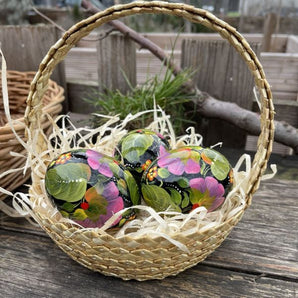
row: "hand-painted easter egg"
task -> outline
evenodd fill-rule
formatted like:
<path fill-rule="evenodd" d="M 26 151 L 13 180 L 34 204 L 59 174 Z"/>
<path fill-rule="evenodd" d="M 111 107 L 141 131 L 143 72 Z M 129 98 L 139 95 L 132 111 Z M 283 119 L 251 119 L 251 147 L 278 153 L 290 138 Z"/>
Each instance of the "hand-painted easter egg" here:
<path fill-rule="evenodd" d="M 210 212 L 218 208 L 224 201 L 233 183 L 233 171 L 227 159 L 220 153 L 212 149 L 199 147 L 189 146 L 165 152 L 148 167 L 142 176 L 141 185 L 141 189 L 142 195 L 146 203 L 157 211 L 163 211 L 169 208 L 172 210 L 185 213 L 198 207 L 203 206 Z"/>
<path fill-rule="evenodd" d="M 132 131 L 122 138 L 119 143 L 115 152 L 115 158 L 119 160 L 122 159 L 125 166 L 129 169 L 138 182 L 140 180 L 143 173 L 146 169 L 156 158 L 160 156 L 162 150 L 169 150 L 169 143 L 162 135 L 147 129 L 139 129 Z"/>
<path fill-rule="evenodd" d="M 139 204 L 140 197 L 138 187 L 132 175 L 114 159 L 93 150 L 83 149 L 66 152 L 62 154 L 51 162 L 47 169 L 45 177 L 45 185 L 47 193 L 63 216 L 73 220 L 85 227 L 102 227 L 107 220 L 114 214 L 123 209 L 131 206 Z M 134 210 L 130 209 L 113 222 L 113 226 L 122 226 L 128 220 L 134 218 L 135 214 Z"/>

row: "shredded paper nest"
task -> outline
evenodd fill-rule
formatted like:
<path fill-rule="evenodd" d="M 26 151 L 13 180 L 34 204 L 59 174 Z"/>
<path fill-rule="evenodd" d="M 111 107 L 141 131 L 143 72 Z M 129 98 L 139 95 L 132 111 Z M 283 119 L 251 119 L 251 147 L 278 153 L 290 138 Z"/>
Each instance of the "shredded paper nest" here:
<path fill-rule="evenodd" d="M 102 115 L 97 116 L 106 118 L 106 123 L 95 129 L 87 128 L 76 128 L 71 122 L 68 116 L 60 116 L 54 121 L 47 115 L 53 126 L 53 132 L 48 138 L 44 137 L 48 149 L 41 154 L 36 153 L 36 137 L 43 132 L 36 130 L 33 135 L 29 130 L 27 144 L 23 143 L 27 151 L 26 164 L 21 170 L 25 171 L 29 166 L 35 179 L 29 194 L 19 193 L 14 194 L 14 208 L 24 216 L 31 216 L 43 227 L 43 219 L 48 218 L 78 227 L 82 230 L 87 228 L 81 227 L 75 222 L 67 218 L 63 218 L 47 196 L 44 184 L 45 175 L 48 164 L 59 155 L 70 150 L 82 148 L 92 149 L 111 156 L 120 139 L 127 134 L 126 125 L 145 113 L 153 113 L 154 120 L 147 128 L 159 133 L 168 138 L 173 149 L 186 145 L 202 146 L 202 138 L 191 126 L 187 131 L 186 135 L 176 137 L 170 121 L 170 116 L 165 114 L 159 107 L 152 110 L 141 112 L 135 115 L 129 115 L 121 122 L 118 116 L 109 117 Z M 101 234 L 108 233 L 117 238 L 127 236 L 134 238 L 138 238 L 144 235 L 159 236 L 165 237 L 171 242 L 179 246 L 174 239 L 176 233 L 191 233 L 195 230 L 202 231 L 220 224 L 232 217 L 245 207 L 245 197 L 244 192 L 251 167 L 249 155 L 243 155 L 234 168 L 235 183 L 232 190 L 228 195 L 223 205 L 215 211 L 208 213 L 205 207 L 200 207 L 193 210 L 188 214 L 169 211 L 163 212 L 157 212 L 145 205 L 141 205 L 130 207 L 139 210 L 137 218 L 127 223 L 120 229 L 109 229 L 113 223 L 125 209 L 115 214 L 107 221 L 103 227 L 95 229 Z M 244 160 L 246 164 L 246 171 L 239 172 L 240 167 Z M 62 123 L 59 128 L 57 122 Z M 180 249 L 184 249 L 183 244 Z"/>

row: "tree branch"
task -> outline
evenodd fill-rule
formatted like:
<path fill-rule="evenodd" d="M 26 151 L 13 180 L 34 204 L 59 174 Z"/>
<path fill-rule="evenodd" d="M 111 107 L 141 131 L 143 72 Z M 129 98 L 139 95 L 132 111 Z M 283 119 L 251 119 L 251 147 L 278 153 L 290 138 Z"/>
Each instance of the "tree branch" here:
<path fill-rule="evenodd" d="M 232 124 L 244 130 L 253 135 L 260 135 L 260 117 L 258 114 L 240 107 L 234 103 L 218 100 L 209 95 L 210 94 L 205 93 L 203 98 L 198 101 L 196 97 L 192 100 L 196 107 L 197 112 L 203 116 L 210 118 L 215 118 L 223 120 Z M 275 141 L 288 146 L 292 147 L 295 153 L 298 154 L 298 130 L 294 127 L 290 125 L 285 122 L 279 121 L 274 121 L 275 125 Z M 191 109 L 195 108 L 192 105 Z"/>
<path fill-rule="evenodd" d="M 234 103 L 218 100 L 206 93 L 204 93 L 198 89 L 193 81 L 189 80 L 185 86 L 185 91 L 190 94 L 194 94 L 194 102 L 197 108 L 197 112 L 206 117 L 222 119 L 243 129 L 249 133 L 255 135 L 259 135 L 260 131 L 260 120 L 258 114 L 247 110 L 240 107 Z M 168 55 L 166 55 L 162 48 L 161 48 L 151 41 L 130 28 L 120 21 L 114 20 L 109 22 L 109 24 L 122 33 L 128 36 L 142 47 L 147 49 L 154 55 L 167 65 L 172 71 L 175 76 L 182 71 L 180 67 L 173 62 Z M 275 121 L 275 141 L 291 147 L 293 148 L 295 153 L 298 154 L 298 130 L 292 126 L 284 122 L 279 121 Z M 87 0 L 82 0 L 81 6 L 91 13 L 96 13 L 101 10 L 94 6 Z"/>

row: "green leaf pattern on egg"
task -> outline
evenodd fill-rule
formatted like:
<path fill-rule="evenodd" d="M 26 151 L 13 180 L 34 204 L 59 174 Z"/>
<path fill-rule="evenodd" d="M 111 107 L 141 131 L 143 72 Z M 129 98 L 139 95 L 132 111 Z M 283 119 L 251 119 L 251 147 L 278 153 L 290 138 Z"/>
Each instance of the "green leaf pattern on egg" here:
<path fill-rule="evenodd" d="M 76 163 L 74 164 L 69 164 L 59 165 L 56 167 L 48 170 L 47 175 L 46 183 L 46 187 L 49 193 L 54 197 L 59 200 L 70 202 L 74 202 L 78 201 L 83 198 L 86 191 L 87 183 L 91 175 L 91 171 L 88 165 L 81 163 Z"/>
<path fill-rule="evenodd" d="M 211 162 L 211 171 L 215 178 L 219 180 L 224 180 L 227 176 L 230 170 L 230 165 L 228 161 L 223 155 L 216 151 L 208 148 L 202 150 L 202 157 L 206 156 Z"/>
<path fill-rule="evenodd" d="M 138 129 L 130 132 L 122 138 L 117 146 L 118 150 L 115 151 L 115 157 L 118 161 L 122 160 L 125 166 L 133 175 L 135 179 L 139 182 L 144 171 L 155 159 L 161 155 L 163 150 L 169 150 L 169 145 L 167 141 L 163 136 L 152 131 L 147 129 Z"/>
<path fill-rule="evenodd" d="M 152 185 L 142 184 L 142 193 L 145 200 L 148 205 L 158 212 L 160 211 L 164 211 L 168 209 L 172 211 L 176 211 L 181 212 L 181 210 L 173 201 L 169 193 L 165 190 L 155 185 Z"/>
<path fill-rule="evenodd" d="M 137 184 L 132 175 L 125 168 L 112 158 L 98 152 L 91 150 L 81 149 L 64 153 L 50 163 L 45 176 L 45 186 L 48 194 L 63 216 L 74 220 L 78 223 L 85 227 L 101 227 L 114 214 L 123 209 L 140 203 L 140 196 Z M 134 209 L 130 209 L 113 222 L 113 226 L 124 224 L 127 220 L 132 219 L 135 215 Z"/>
<path fill-rule="evenodd" d="M 143 155 L 153 143 L 154 139 L 150 135 L 138 133 L 134 134 L 130 134 L 125 138 L 124 139 L 122 143 L 122 153 L 125 158 L 129 163 L 134 163 L 137 159 L 138 161 L 139 157 Z"/>
<path fill-rule="evenodd" d="M 225 157 L 221 154 L 213 149 L 191 146 L 187 146 L 166 152 L 152 163 L 143 174 L 141 182 L 141 189 L 144 200 L 150 206 L 159 211 L 163 211 L 174 206 L 183 212 L 188 212 L 193 209 L 203 206 L 210 212 L 218 208 L 224 202 L 225 198 L 231 187 L 233 181 L 230 176 L 232 172 L 231 166 Z"/>

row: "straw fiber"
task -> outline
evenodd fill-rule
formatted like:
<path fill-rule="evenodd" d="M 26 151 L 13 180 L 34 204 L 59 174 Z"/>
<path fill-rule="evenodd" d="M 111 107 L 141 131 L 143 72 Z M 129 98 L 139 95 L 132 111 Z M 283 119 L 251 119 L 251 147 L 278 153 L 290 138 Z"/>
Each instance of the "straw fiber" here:
<path fill-rule="evenodd" d="M 21 172 L 14 172 L 1 177 L 1 175 L 12 168 L 20 168 L 24 166 L 26 153 L 23 147 L 16 138 L 7 120 L 4 110 L 4 105 L 1 98 L 0 103 L 0 186 L 7 190 L 12 191 L 26 181 L 30 176 L 30 171 L 27 171 L 25 175 Z M 24 115 L 26 107 L 26 100 L 28 96 L 31 81 L 34 78 L 35 72 L 7 71 L 7 83 L 9 99 L 9 105 L 11 117 L 14 120 L 13 127 L 17 134 L 24 140 L 26 140 L 25 131 Z M 55 82 L 50 80 L 46 92 L 41 100 L 43 108 L 43 112 L 55 117 L 61 112 L 62 108 L 61 102 L 65 99 L 63 95 L 64 91 L 62 87 L 58 86 Z M 45 116 L 41 121 L 41 125 L 47 135 L 51 128 L 50 123 Z M 19 156 L 12 157 L 10 154 L 11 151 L 24 155 L 23 158 Z M 2 94 L 1 90 L 2 88 L 0 85 L 0 94 Z M 0 196 L 1 199 L 5 196 Z"/>
<path fill-rule="evenodd" d="M 39 104 L 48 85 L 49 78 L 54 68 L 67 54 L 70 49 L 83 37 L 102 24 L 125 16 L 143 13 L 163 13 L 182 17 L 192 22 L 199 23 L 218 32 L 222 37 L 230 42 L 243 58 L 255 79 L 255 83 L 261 96 L 261 133 L 259 137 L 258 147 L 247 182 L 242 189 L 242 194 L 245 198 L 245 207 L 219 224 L 198 230 L 188 229 L 178 232 L 170 237 L 174 240 L 181 243 L 187 248 L 188 252 L 182 250 L 170 241 L 163 237 L 148 235 L 138 238 L 125 235 L 119 238 L 114 237 L 113 233 L 102 233 L 95 229 L 82 229 L 65 221 L 61 220 L 59 216 L 50 216 L 40 208 L 32 208 L 36 219 L 58 245 L 64 251 L 76 261 L 91 269 L 102 273 L 127 279 L 145 280 L 150 279 L 160 279 L 170 275 L 174 275 L 194 265 L 203 260 L 219 246 L 240 219 L 244 211 L 249 205 L 253 194 L 257 189 L 271 152 L 274 128 L 273 123 L 274 110 L 270 88 L 261 65 L 256 56 L 245 39 L 232 27 L 208 12 L 188 5 L 163 2 L 153 2 L 133 2 L 129 4 L 111 7 L 78 23 L 67 31 L 64 35 L 49 51 L 41 63 L 38 71 L 31 85 L 25 116 L 26 123 L 31 134 L 40 127 L 42 114 Z M 31 194 L 41 198 L 45 196 L 40 186 L 42 178 L 33 172 Z M 34 146 L 34 154 L 39 155 L 48 147 L 44 136 L 40 135 Z"/>

